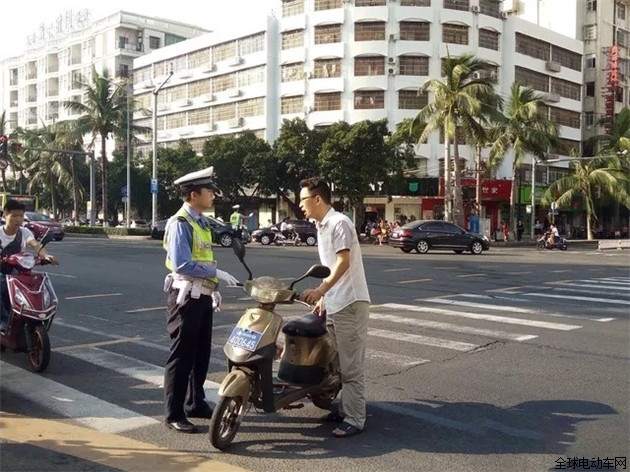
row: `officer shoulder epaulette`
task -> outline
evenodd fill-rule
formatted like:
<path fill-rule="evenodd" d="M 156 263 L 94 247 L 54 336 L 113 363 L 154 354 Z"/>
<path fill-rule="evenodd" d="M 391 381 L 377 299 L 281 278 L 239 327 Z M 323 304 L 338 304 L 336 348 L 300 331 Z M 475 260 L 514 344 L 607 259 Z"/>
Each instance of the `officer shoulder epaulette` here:
<path fill-rule="evenodd" d="M 182 222 L 187 222 L 187 219 L 183 216 L 177 216 L 177 221 Z"/>

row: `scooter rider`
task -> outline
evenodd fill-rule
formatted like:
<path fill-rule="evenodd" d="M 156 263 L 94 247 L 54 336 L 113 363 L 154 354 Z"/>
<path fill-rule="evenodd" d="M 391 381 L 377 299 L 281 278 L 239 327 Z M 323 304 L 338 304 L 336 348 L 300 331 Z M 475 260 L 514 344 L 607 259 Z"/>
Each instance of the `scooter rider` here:
<path fill-rule="evenodd" d="M 235 286 L 239 282 L 233 276 L 217 268 L 212 248 L 212 235 L 208 219 L 201 213 L 211 207 L 218 189 L 213 180 L 213 167 L 185 175 L 173 182 L 181 187 L 181 193 L 184 203 L 180 210 L 169 220 L 165 228 L 164 247 L 167 252 L 166 266 L 171 272 L 165 279 L 164 289 L 167 294 L 167 330 L 172 342 L 169 356 L 166 362 L 164 383 L 165 397 L 165 422 L 168 427 L 178 432 L 193 433 L 197 431 L 196 426 L 189 421 L 188 417 L 210 418 L 213 410 L 205 401 L 204 384 L 208 370 L 211 348 L 213 310 L 217 311 L 222 299 L 217 289 L 220 279 L 228 286 Z"/>
<path fill-rule="evenodd" d="M 39 256 L 52 264 L 58 264 L 57 259 L 48 253 L 35 238 L 33 234 L 29 229 L 22 226 L 24 220 L 25 208 L 24 204 L 18 201 L 9 199 L 5 205 L 4 212 L 5 223 L 0 229 L 0 256 L 7 256 L 20 252 L 28 246 L 37 251 Z M 6 278 L 6 275 L 11 273 L 13 269 L 3 264 L 0 267 L 0 331 L 6 330 L 9 321 L 10 303 Z"/>

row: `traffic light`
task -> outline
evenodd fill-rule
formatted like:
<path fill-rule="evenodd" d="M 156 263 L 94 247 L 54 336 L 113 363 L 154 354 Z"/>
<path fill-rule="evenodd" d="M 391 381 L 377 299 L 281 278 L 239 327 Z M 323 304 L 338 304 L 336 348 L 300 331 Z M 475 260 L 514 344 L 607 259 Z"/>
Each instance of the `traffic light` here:
<path fill-rule="evenodd" d="M 6 135 L 2 135 L 4 136 L 0 136 L 0 157 L 5 157 L 5 159 L 8 155 L 8 139 Z"/>

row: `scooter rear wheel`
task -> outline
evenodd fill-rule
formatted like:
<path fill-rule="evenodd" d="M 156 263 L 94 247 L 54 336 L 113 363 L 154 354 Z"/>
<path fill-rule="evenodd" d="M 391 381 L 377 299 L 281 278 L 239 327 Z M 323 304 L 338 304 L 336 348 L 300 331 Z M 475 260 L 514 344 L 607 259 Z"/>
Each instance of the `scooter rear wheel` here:
<path fill-rule="evenodd" d="M 244 405 L 241 397 L 228 397 L 220 396 L 213 413 L 209 429 L 210 440 L 212 445 L 219 450 L 225 450 L 230 445 L 237 433 L 244 415 Z"/>
<path fill-rule="evenodd" d="M 31 332 L 32 340 L 32 348 L 28 352 L 29 361 L 36 372 L 43 372 L 47 367 L 49 363 L 51 355 L 51 351 L 50 342 L 47 330 L 43 325 L 39 325 Z"/>

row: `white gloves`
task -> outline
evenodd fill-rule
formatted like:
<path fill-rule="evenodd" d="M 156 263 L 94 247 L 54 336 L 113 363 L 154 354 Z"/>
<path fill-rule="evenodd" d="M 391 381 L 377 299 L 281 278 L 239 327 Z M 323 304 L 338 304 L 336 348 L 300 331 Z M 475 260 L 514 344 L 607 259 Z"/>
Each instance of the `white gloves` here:
<path fill-rule="evenodd" d="M 222 302 L 222 297 L 220 293 L 221 292 L 215 291 L 212 294 L 212 301 L 213 311 L 215 312 L 219 312 L 220 310 L 220 306 Z"/>
<path fill-rule="evenodd" d="M 236 287 L 238 283 L 239 283 L 237 279 L 228 273 L 219 269 L 216 270 L 216 275 L 221 281 L 225 282 L 227 287 Z"/>

